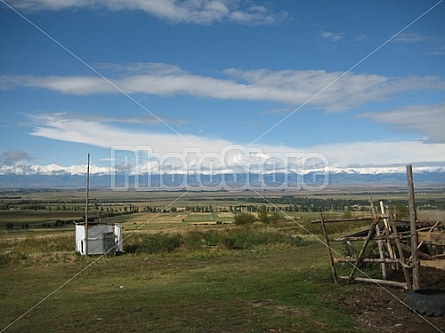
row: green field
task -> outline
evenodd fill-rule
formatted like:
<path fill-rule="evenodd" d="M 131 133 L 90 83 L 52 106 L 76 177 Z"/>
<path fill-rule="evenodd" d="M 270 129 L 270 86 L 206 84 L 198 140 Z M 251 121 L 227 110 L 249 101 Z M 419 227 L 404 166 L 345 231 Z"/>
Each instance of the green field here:
<path fill-rule="evenodd" d="M 327 293 L 343 293 L 342 288 L 330 282 L 323 249 L 317 242 L 303 247 L 280 246 L 244 251 L 208 253 L 196 253 L 185 255 L 126 255 L 109 259 L 76 258 L 72 261 L 35 264 L 1 269 L 2 295 L 0 302 L 2 306 L 1 327 L 5 327 L 53 292 L 57 291 L 20 319 L 10 328 L 10 332 L 61 332 L 81 330 L 85 332 L 106 331 L 133 332 L 267 332 L 271 330 L 293 332 L 354 332 L 354 320 L 323 295 Z M 67 281 L 71 281 L 58 290 L 56 290 Z"/>
<path fill-rule="evenodd" d="M 54 223 L 83 217 L 83 193 L 75 191 L 37 193 L 1 193 L 0 228 L 0 332 L 98 332 L 340 332 L 373 331 L 365 329 L 347 307 L 339 305 L 336 300 L 359 295 L 361 290 L 333 284 L 325 247 L 319 240 L 322 236 L 320 225 L 309 222 L 319 217 L 319 210 L 331 207 L 322 213 L 328 217 L 340 217 L 346 214 L 360 216 L 369 214 L 365 206 L 370 194 L 331 195 L 307 196 L 298 194 L 297 198 L 275 193 L 258 195 L 242 193 L 190 193 L 177 200 L 181 193 L 95 193 L 90 208 L 93 216 L 113 212 L 115 216 L 103 217 L 103 223 L 124 223 L 124 254 L 116 257 L 81 257 L 74 253 L 74 227 L 72 223 Z M 241 226 L 232 224 L 235 215 L 242 211 L 250 211 L 257 216 L 256 208 L 266 204 L 270 212 L 279 210 L 282 218 L 275 223 Z M 328 224 L 330 234 L 339 235 L 364 229 L 368 226 L 362 222 Z M 432 191 L 419 196 L 418 205 L 439 206 L 443 204 L 443 193 Z M 334 246 L 341 254 L 342 245 L 338 243 Z"/>

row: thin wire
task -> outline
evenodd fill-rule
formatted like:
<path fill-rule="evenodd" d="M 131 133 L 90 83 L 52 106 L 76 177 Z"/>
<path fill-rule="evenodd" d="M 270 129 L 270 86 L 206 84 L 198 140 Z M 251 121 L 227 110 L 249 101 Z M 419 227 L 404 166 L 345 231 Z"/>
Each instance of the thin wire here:
<path fill-rule="evenodd" d="M 395 299 L 401 303 L 406 307 L 412 311 L 439 332 L 444 333 L 443 331 L 427 319 L 416 312 L 404 302 L 400 299 L 394 294 L 377 281 L 371 277 L 365 272 L 358 267 L 352 262 L 346 262 L 353 267 L 356 267 L 356 270 L 363 274 L 368 278 L 372 280 L 372 282 L 376 284 Z M 268 199 L 259 193 L 260 192 L 255 191 L 256 194 L 271 205 L 282 212 L 284 216 L 285 216 L 294 222 L 302 229 L 315 239 L 317 241 L 321 243 L 327 247 L 333 252 L 341 258 L 346 259 L 341 254 L 329 245 L 325 243 L 325 241 L 321 239 L 316 235 L 307 229 L 306 227 L 284 212 L 281 211 L 278 206 L 277 206 Z"/>
<path fill-rule="evenodd" d="M 72 56 L 104 80 L 128 98 L 133 102 L 155 118 L 167 127 L 172 131 L 190 144 L 194 147 L 200 150 L 200 148 L 198 147 L 188 139 L 181 134 L 154 113 L 147 108 L 126 92 L 116 84 L 90 65 L 77 55 L 66 47 L 61 43 L 54 38 L 48 33 L 34 23 L 9 4 L 4 0 L 0 0 L 3 3 L 18 15 L 31 25 Z"/>
<path fill-rule="evenodd" d="M 87 63 L 73 52 L 67 48 L 62 44 L 26 17 L 10 5 L 5 0 L 0 0 L 4 4 L 31 25 L 51 40 L 99 76 L 143 109 L 165 125 L 174 132 L 197 149 L 199 148 L 156 115 L 128 94 L 118 86 L 102 74 Z M 105 256 L 100 256 L 53 291 L 25 312 L 3 329 L 0 332 L 3 332 L 20 320 L 38 306 L 44 302 L 87 269 L 89 268 L 99 260 Z M 125 240 L 141 228 L 148 222 L 155 218 L 160 213 L 158 213 L 139 227 L 131 234 L 124 239 Z M 186 192 L 170 203 L 167 207 L 171 205 L 188 193 Z"/>
<path fill-rule="evenodd" d="M 5 1 L 0 0 L 3 3 L 30 24 L 63 49 L 99 76 L 136 104 L 154 117 L 183 139 L 199 150 L 196 145 L 182 135 L 156 115 L 132 97 L 122 89 L 67 48 L 42 29 L 35 24 Z M 363 58 L 345 72 L 315 94 L 301 105 L 271 127 L 261 135 L 251 142 L 247 147 L 249 147 L 275 128 L 323 92 L 334 84 L 360 64 L 366 60 L 383 47 L 437 6 L 444 1 L 441 0 L 434 5 L 410 23 Z M 104 257 L 104 255 L 96 259 L 41 300 L 11 323 L 0 332 L 3 332 L 25 316 L 39 305 L 41 304 L 91 266 Z M 317 240 L 326 245 L 322 240 L 308 230 L 298 222 L 294 220 L 298 225 L 313 236 Z M 406 304 L 376 281 L 375 283 L 406 306 Z M 150 220 L 148 220 L 123 240 L 125 240 L 158 215 L 154 215 Z M 440 329 L 435 326 L 425 318 L 419 315 L 423 319 L 433 327 L 442 332 Z M 188 193 L 186 192 L 168 205 L 168 207 Z M 271 204 L 273 204 L 255 190 L 255 193 L 263 198 Z M 369 276 L 358 268 L 359 271 L 369 277 Z M 337 254 L 336 250 L 330 248 Z"/>
<path fill-rule="evenodd" d="M 346 75 L 359 65 L 369 58 L 391 41 L 407 29 L 440 4 L 445 0 L 441 0 L 438 2 L 423 13 L 403 28 L 383 43 L 376 48 L 371 52 L 351 67 L 345 72 L 339 76 L 316 93 L 302 104 L 271 127 L 246 146 L 249 147 L 252 145 L 275 128 L 290 117 L 296 112 L 306 105 Z"/>
<path fill-rule="evenodd" d="M 92 266 L 100 260 L 106 257 L 109 251 L 106 253 L 98 257 L 62 284 L 30 308 L 8 325 L 0 331 L 2 333 L 12 326 L 41 304 L 43 303 L 60 290 Z M 163 212 L 159 212 L 153 216 L 149 219 L 145 221 L 142 225 L 135 229 L 135 230 L 122 240 L 122 242 L 126 240 L 130 237 L 137 231 L 139 230 Z M 168 208 L 184 196 L 190 192 L 186 191 L 168 205 L 165 207 Z M 119 245 L 117 244 L 113 247 L 115 248 Z"/>

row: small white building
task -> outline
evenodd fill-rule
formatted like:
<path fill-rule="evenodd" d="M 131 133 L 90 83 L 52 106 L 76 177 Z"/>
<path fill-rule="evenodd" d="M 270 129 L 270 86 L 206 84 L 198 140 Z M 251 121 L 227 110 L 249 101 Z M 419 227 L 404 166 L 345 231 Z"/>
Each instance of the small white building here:
<path fill-rule="evenodd" d="M 122 224 L 109 225 L 88 223 L 88 255 L 102 255 L 113 256 L 117 253 L 123 253 Z M 81 255 L 86 255 L 85 238 L 85 224 L 75 224 L 75 251 Z"/>

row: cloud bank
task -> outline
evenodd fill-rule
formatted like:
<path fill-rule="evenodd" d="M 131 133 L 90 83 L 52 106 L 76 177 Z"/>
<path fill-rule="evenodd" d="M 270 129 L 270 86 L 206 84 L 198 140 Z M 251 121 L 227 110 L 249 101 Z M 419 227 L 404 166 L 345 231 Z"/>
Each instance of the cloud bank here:
<path fill-rule="evenodd" d="M 413 105 L 383 112 L 370 112 L 361 114 L 359 117 L 363 117 L 368 118 L 374 121 L 389 124 L 398 129 L 407 130 L 411 132 L 418 133 L 426 137 L 428 142 L 439 143 L 445 143 L 445 133 L 443 126 L 445 123 L 445 103 L 434 105 Z"/>
<path fill-rule="evenodd" d="M 97 122 L 78 119 L 70 119 L 56 115 L 46 115 L 39 118 L 39 123 L 33 130 L 32 135 L 60 141 L 81 143 L 109 149 L 124 149 L 143 147 L 150 147 L 150 151 L 158 156 L 181 155 L 186 151 L 193 150 L 203 153 L 218 156 L 229 147 L 248 147 L 245 143 L 234 142 L 227 140 L 210 138 L 194 135 L 161 134 L 148 131 L 140 131 L 128 130 Z M 331 144 L 301 147 L 277 146 L 258 144 L 248 149 L 257 149 L 259 156 L 268 157 L 289 155 L 308 154 L 320 154 L 328 161 L 329 167 L 338 168 L 389 167 L 417 163 L 429 166 L 443 165 L 445 157 L 445 143 L 435 143 L 419 140 L 415 141 L 382 142 L 380 141 Z M 235 160 L 236 155 L 232 155 Z"/>
<path fill-rule="evenodd" d="M 351 72 L 328 72 L 321 70 L 290 70 L 272 71 L 264 69 L 252 70 L 228 69 L 218 78 L 193 74 L 171 65 L 151 63 L 149 64 L 136 64 L 125 67 L 109 65 L 113 70 L 108 72 L 107 80 L 93 76 L 47 76 L 43 77 L 10 75 L 0 77 L 0 89 L 6 90 L 18 87 L 40 88 L 64 94 L 77 95 L 108 94 L 118 93 L 155 95 L 159 96 L 186 95 L 203 98 L 234 100 L 248 100 L 269 101 L 295 105 L 307 104 L 333 112 L 341 111 L 373 102 L 385 100 L 396 94 L 426 90 L 445 90 L 445 81 L 437 77 L 431 76 L 401 78 L 370 74 L 355 74 Z"/>
<path fill-rule="evenodd" d="M 225 20 L 241 24 L 253 25 L 264 24 L 270 24 L 278 22 L 287 17 L 287 13 L 283 12 L 275 13 L 265 5 L 259 5 L 254 2 L 245 0 L 136 0 L 64 0 L 10 0 L 8 2 L 12 7 L 29 11 L 42 11 L 46 10 L 55 11 L 74 9 L 85 9 L 119 11 L 125 10 L 132 11 L 142 11 L 147 13 L 160 19 L 169 21 L 175 23 L 209 24 Z"/>

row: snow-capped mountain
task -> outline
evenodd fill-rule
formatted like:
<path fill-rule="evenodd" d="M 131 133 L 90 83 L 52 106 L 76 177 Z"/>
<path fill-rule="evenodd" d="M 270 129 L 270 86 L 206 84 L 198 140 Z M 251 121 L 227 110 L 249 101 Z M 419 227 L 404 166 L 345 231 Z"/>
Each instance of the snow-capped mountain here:
<path fill-rule="evenodd" d="M 6 175 L 10 174 L 21 175 L 85 175 L 87 171 L 87 167 L 84 165 L 74 165 L 66 167 L 53 164 L 47 165 L 0 165 L 0 175 Z M 106 167 L 99 167 L 92 165 L 90 168 L 90 174 L 107 174 L 111 173 L 111 169 Z"/>
<path fill-rule="evenodd" d="M 356 174 L 363 175 L 391 174 L 406 173 L 406 166 L 362 166 L 360 167 L 336 167 L 314 168 L 302 170 L 289 168 L 287 170 L 283 168 L 276 170 L 267 170 L 263 169 L 261 173 L 269 174 L 274 173 L 287 173 L 308 174 L 313 173 L 348 174 L 352 175 Z M 86 175 L 87 171 L 87 165 L 82 165 L 62 166 L 54 164 L 46 165 L 0 165 L 0 175 L 44 175 L 48 176 L 69 175 Z M 89 171 L 91 175 L 106 175 L 127 173 L 133 175 L 147 173 L 146 169 L 140 168 L 139 170 L 133 169 L 120 170 L 109 167 L 101 167 L 90 164 Z M 182 170 L 173 170 L 169 169 L 163 170 L 158 169 L 154 170 L 152 169 L 148 171 L 152 174 L 181 174 L 190 173 L 213 174 L 217 173 L 226 174 L 231 174 L 239 172 L 239 169 L 222 169 L 212 172 L 207 169 L 203 169 L 196 172 L 189 172 Z M 445 173 L 445 166 L 414 166 L 413 172 L 417 173 Z M 259 172 L 255 170 L 248 170 L 248 172 L 254 174 Z"/>
<path fill-rule="evenodd" d="M 406 183 L 406 166 L 358 167 L 334 167 L 307 169 L 300 172 L 296 170 L 265 170 L 261 173 L 257 171 L 227 170 L 183 172 L 183 170 L 173 170 L 144 172 L 131 169 L 121 170 L 114 170 L 110 167 L 102 167 L 91 165 L 90 170 L 91 186 L 98 188 L 114 188 L 118 190 L 124 190 L 130 188 L 136 188 L 140 190 L 158 190 L 169 189 L 174 190 L 185 188 L 215 190 L 225 189 L 229 190 L 270 188 L 271 189 L 320 189 L 332 184 L 362 184 L 373 183 L 383 184 Z M 75 165 L 66 167 L 53 164 L 47 165 L 17 165 L 13 166 L 5 165 L 0 166 L 0 188 L 81 188 L 85 187 L 86 165 Z M 413 166 L 414 178 L 416 183 L 445 184 L 445 166 Z"/>

